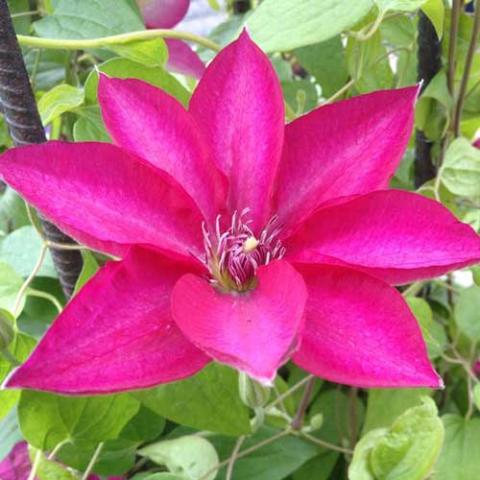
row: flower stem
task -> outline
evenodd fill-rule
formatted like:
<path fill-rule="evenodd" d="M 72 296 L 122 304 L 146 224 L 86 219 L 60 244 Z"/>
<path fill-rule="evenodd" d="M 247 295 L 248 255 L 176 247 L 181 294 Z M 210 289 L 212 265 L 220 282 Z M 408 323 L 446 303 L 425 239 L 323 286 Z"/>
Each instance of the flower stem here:
<path fill-rule="evenodd" d="M 20 308 L 22 299 L 34 278 L 42 266 L 43 262 L 44 262 L 47 251 L 46 245 L 42 245 L 39 257 L 31 273 L 25 281 L 19 291 L 16 298 L 13 310 L 15 318 L 20 314 Z"/>
<path fill-rule="evenodd" d="M 304 418 L 309 404 L 312 396 L 314 384 L 316 379 L 314 378 L 310 378 L 305 387 L 304 393 L 294 418 L 291 423 L 292 430 L 300 430 L 303 424 Z"/>
<path fill-rule="evenodd" d="M 40 449 L 38 450 L 37 450 L 35 455 L 33 465 L 27 480 L 33 480 L 35 479 L 38 468 L 39 467 L 42 455 L 42 451 Z"/>
<path fill-rule="evenodd" d="M 459 92 L 454 115 L 453 128 L 455 136 L 458 137 L 460 133 L 460 125 L 463 108 L 467 91 L 468 82 L 480 34 L 480 0 L 477 0 L 475 6 L 475 12 L 473 29 L 466 58 Z"/>
<path fill-rule="evenodd" d="M 246 437 L 244 436 L 240 436 L 242 437 L 239 437 L 235 445 L 229 460 L 226 473 L 225 480 L 231 480 L 232 478 L 234 465 L 238 457 L 239 451 Z"/>
<path fill-rule="evenodd" d="M 92 457 L 91 458 L 89 463 L 81 479 L 82 480 L 87 480 L 91 473 L 94 467 L 103 448 L 104 444 L 102 441 L 101 443 L 99 443 Z"/>
<path fill-rule="evenodd" d="M 17 35 L 18 42 L 23 46 L 38 48 L 68 50 L 80 50 L 100 48 L 107 48 L 110 46 L 121 44 L 127 44 L 133 42 L 158 38 L 169 38 L 190 41 L 197 44 L 214 51 L 219 51 L 221 46 L 207 38 L 188 32 L 166 29 L 150 29 L 109 36 L 90 39 L 56 39 L 22 35 Z"/>

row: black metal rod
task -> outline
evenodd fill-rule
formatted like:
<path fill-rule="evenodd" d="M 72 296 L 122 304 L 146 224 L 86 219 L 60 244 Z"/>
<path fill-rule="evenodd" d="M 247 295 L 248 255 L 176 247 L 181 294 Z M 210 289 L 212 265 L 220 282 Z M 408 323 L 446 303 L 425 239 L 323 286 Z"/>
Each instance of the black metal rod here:
<path fill-rule="evenodd" d="M 18 146 L 35 143 L 42 143 L 46 141 L 45 133 L 40 118 L 20 47 L 19 47 L 6 0 L 0 0 L 0 106 L 14 143 Z M 59 276 L 59 280 L 67 297 L 72 295 L 77 279 L 82 267 L 82 258 L 79 251 L 51 249 L 53 260 Z M 75 243 L 72 239 L 65 235 L 54 225 L 43 219 L 42 224 L 45 235 L 48 240 L 58 243 Z"/>
<path fill-rule="evenodd" d="M 431 22 L 426 15 L 420 12 L 418 26 L 418 80 L 423 82 L 423 88 L 424 90 L 433 78 L 441 70 L 441 43 Z M 417 188 L 427 181 L 435 177 L 436 173 L 436 168 L 432 156 L 432 151 L 433 143 L 428 140 L 423 131 L 416 130 L 414 173 L 414 179 L 415 187 Z"/>

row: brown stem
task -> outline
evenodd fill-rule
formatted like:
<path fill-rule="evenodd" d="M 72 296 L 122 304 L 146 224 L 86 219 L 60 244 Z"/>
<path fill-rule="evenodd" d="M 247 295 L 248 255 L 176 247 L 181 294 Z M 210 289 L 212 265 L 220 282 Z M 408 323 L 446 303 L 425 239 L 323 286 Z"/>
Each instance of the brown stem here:
<path fill-rule="evenodd" d="M 40 118 L 21 52 L 14 30 L 6 0 L 0 0 L 0 105 L 14 143 L 18 146 L 34 143 L 42 143 L 46 141 L 45 133 Z M 71 296 L 77 279 L 82 267 L 82 258 L 79 251 L 67 251 L 51 250 L 52 255 L 59 277 L 60 282 L 67 297 Z M 47 239 L 57 243 L 72 243 L 73 241 L 52 224 L 43 219 L 42 224 Z"/>
<path fill-rule="evenodd" d="M 309 404 L 312 396 L 314 384 L 315 382 L 315 378 L 311 378 L 306 385 L 303 396 L 300 402 L 299 406 L 295 415 L 291 423 L 291 428 L 294 430 L 300 430 L 303 425 L 304 418 Z"/>
<path fill-rule="evenodd" d="M 418 80 L 423 82 L 422 91 L 426 87 L 441 68 L 441 44 L 434 28 L 428 17 L 421 12 L 419 15 L 418 30 Z M 435 177 L 436 169 L 432 157 L 432 143 L 428 140 L 423 131 L 417 130 L 416 135 L 414 172 L 415 176 L 414 180 L 416 188 L 420 187 L 425 182 Z"/>
<path fill-rule="evenodd" d="M 448 63 L 448 74 L 447 79 L 449 91 L 453 98 L 454 92 L 454 83 L 456 67 L 456 51 L 458 34 L 460 14 L 462 5 L 462 0 L 453 0 L 452 8 L 450 29 L 449 38 Z"/>
<path fill-rule="evenodd" d="M 455 136 L 458 137 L 460 133 L 460 125 L 461 117 L 465 101 L 465 97 L 467 92 L 467 88 L 475 53 L 480 35 L 480 0 L 477 0 L 475 5 L 474 24 L 467 54 L 457 101 L 454 115 L 453 128 Z"/>

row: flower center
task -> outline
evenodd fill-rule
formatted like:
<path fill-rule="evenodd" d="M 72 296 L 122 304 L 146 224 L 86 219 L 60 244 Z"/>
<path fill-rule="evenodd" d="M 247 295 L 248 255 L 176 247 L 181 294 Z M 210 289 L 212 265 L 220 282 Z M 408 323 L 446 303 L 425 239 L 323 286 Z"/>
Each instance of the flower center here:
<path fill-rule="evenodd" d="M 205 255 L 202 260 L 209 272 L 211 284 L 224 291 L 236 291 L 243 292 L 254 288 L 256 284 L 255 274 L 257 269 L 273 260 L 282 258 L 285 253 L 285 249 L 278 238 L 280 232 L 277 216 L 273 216 L 260 233 L 257 238 L 249 226 L 252 221 L 247 219 L 249 210 L 245 209 L 239 215 L 236 211 L 232 216 L 231 220 L 226 229 L 222 227 L 222 219 L 220 215 L 216 219 L 215 233 L 209 232 L 204 223 L 202 227 L 205 251 Z"/>

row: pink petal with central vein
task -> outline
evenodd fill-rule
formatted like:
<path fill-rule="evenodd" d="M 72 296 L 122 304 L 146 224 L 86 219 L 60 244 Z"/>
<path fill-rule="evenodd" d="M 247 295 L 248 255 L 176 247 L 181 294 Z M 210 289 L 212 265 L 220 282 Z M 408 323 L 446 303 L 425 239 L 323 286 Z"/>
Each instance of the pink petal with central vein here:
<path fill-rule="evenodd" d="M 328 263 L 349 265 L 364 270 L 393 284 L 410 282 L 416 280 L 437 276 L 451 270 L 475 263 L 480 260 L 480 239 L 471 227 L 458 221 L 446 208 L 439 203 L 416 194 L 404 191 L 390 190 L 375 192 L 321 209 L 306 222 L 294 236 L 286 241 L 288 259 L 293 262 L 304 263 Z"/>
<path fill-rule="evenodd" d="M 172 175 L 195 201 L 206 218 L 212 222 L 225 202 L 226 192 L 225 180 L 212 161 L 212 154 L 205 140 L 201 137 L 198 126 L 193 118 L 178 101 L 161 90 L 140 80 L 110 78 L 102 73 L 99 84 L 99 99 L 105 124 L 115 143 Z"/>
<path fill-rule="evenodd" d="M 169 175 L 153 167 L 137 157 L 110 144 L 93 142 L 83 143 L 49 142 L 45 144 L 12 149 L 0 156 L 0 176 L 49 219 L 74 238 L 94 249 L 122 256 L 131 244 L 146 244 L 190 258 L 190 253 L 202 254 L 201 233 L 202 217 L 193 201 Z"/>
<path fill-rule="evenodd" d="M 305 310 L 305 325 L 300 348 L 293 358 L 295 363 L 306 370 L 330 381 L 366 388 L 379 387 L 442 387 L 443 383 L 430 364 L 420 328 L 399 292 L 381 281 L 360 272 L 341 267 L 327 266 L 309 266 L 301 269 L 308 289 L 308 298 Z"/>
<path fill-rule="evenodd" d="M 306 298 L 305 286 L 301 276 L 287 262 L 280 260 L 259 268 L 257 272 L 258 284 L 256 288 L 246 293 L 220 293 L 203 279 L 195 275 L 189 274 L 181 278 L 175 287 L 172 296 L 172 314 L 177 324 L 187 338 L 215 359 L 232 366 L 263 382 L 268 383 L 272 381 L 279 366 L 286 361 L 289 355 L 296 348 L 296 341 L 301 330 L 303 310 Z"/>
<path fill-rule="evenodd" d="M 143 388 L 180 379 L 194 374 L 210 361 L 208 357 L 186 340 L 171 319 L 170 308 L 170 294 L 177 279 L 190 269 L 184 264 L 165 259 L 155 252 L 134 248 L 123 261 L 109 263 L 77 294 L 53 324 L 25 364 L 15 371 L 7 385 L 11 387 L 18 387 L 72 394 L 104 393 Z"/>
<path fill-rule="evenodd" d="M 417 86 L 402 89 L 379 91 L 321 107 L 287 125 L 285 133 L 285 143 L 276 190 L 276 210 L 285 225 L 294 226 L 310 215 L 319 205 L 334 198 L 386 188 L 406 148 L 413 127 L 414 104 L 418 91 Z"/>
<path fill-rule="evenodd" d="M 207 68 L 191 99 L 190 110 L 204 130 L 213 149 L 214 161 L 230 180 L 230 188 L 228 204 L 231 211 L 249 208 L 252 216 L 254 229 L 263 227 L 271 212 L 271 199 L 274 179 L 280 158 L 283 141 L 284 127 L 284 103 L 279 81 L 267 56 L 250 40 L 245 31 L 238 39 L 221 51 Z"/>

